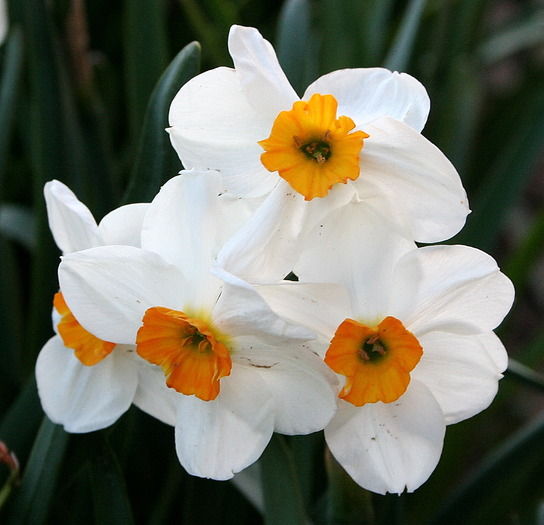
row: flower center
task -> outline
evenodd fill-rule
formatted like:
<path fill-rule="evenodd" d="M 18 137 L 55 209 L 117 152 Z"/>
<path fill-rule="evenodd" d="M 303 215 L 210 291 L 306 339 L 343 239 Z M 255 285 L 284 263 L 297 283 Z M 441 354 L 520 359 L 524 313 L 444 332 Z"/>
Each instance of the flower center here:
<path fill-rule="evenodd" d="M 68 307 L 61 292 L 57 292 L 54 297 L 53 304 L 61 319 L 57 326 L 58 333 L 62 339 L 65 346 L 74 350 L 75 355 L 84 365 L 89 366 L 95 365 L 112 352 L 116 343 L 106 342 L 96 337 L 81 326 Z"/>
<path fill-rule="evenodd" d="M 282 111 L 274 121 L 269 138 L 258 142 L 265 151 L 261 156 L 261 161 L 268 171 L 277 171 L 296 191 L 304 196 L 306 200 L 325 196 L 335 183 L 345 183 L 349 180 L 356 180 L 360 174 L 359 157 L 364 141 L 369 135 L 361 131 L 352 131 L 355 127 L 353 120 L 346 116 L 336 117 L 338 103 L 332 95 L 314 94 L 309 101 L 296 101 L 290 111 Z"/>
<path fill-rule="evenodd" d="M 357 406 L 380 401 L 388 404 L 398 399 L 406 390 L 410 381 L 410 373 L 420 361 L 423 350 L 416 337 L 403 326 L 402 322 L 393 317 L 387 317 L 376 327 L 370 327 L 348 318 L 338 327 L 325 356 L 325 361 L 332 370 L 347 377 L 339 397 Z"/>
<path fill-rule="evenodd" d="M 142 325 L 138 331 L 136 341 L 138 354 L 149 362 L 161 366 L 167 379 L 165 384 L 183 394 L 195 396 L 205 401 L 214 400 L 220 392 L 220 379 L 230 374 L 232 363 L 227 345 L 223 341 L 227 338 L 218 332 L 211 324 L 198 318 L 193 318 L 182 312 L 162 307 L 152 307 L 145 312 Z"/>

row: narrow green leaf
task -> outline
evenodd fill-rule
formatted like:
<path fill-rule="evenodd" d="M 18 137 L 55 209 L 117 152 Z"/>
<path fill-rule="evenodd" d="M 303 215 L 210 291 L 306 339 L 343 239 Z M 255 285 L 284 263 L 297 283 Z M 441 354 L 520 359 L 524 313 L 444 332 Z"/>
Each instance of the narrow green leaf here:
<path fill-rule="evenodd" d="M 544 375 L 541 374 L 533 370 L 529 367 L 513 359 L 509 359 L 508 368 L 505 375 L 510 376 L 544 393 Z"/>
<path fill-rule="evenodd" d="M 3 62 L 2 75 L 0 82 L 0 195 L 2 195 L 2 190 L 5 179 L 5 170 L 9 145 L 13 126 L 15 111 L 15 107 L 20 93 L 19 82 L 22 67 L 23 55 L 23 39 L 22 32 L 20 27 L 14 27 L 10 33 L 5 48 L 5 54 Z"/>
<path fill-rule="evenodd" d="M 125 58 L 126 72 L 126 83 L 128 94 L 130 128 L 134 137 L 138 136 L 149 98 L 156 83 L 168 62 L 168 55 L 166 41 L 166 21 L 165 10 L 166 2 L 162 0 L 128 0 L 125 4 L 124 23 Z"/>
<path fill-rule="evenodd" d="M 5 413 L 0 422 L 0 439 L 4 441 L 15 453 L 21 462 L 25 463 L 35 439 L 36 434 L 40 426 L 43 416 L 36 386 L 36 382 L 33 373 L 17 396 L 16 399 Z"/>
<path fill-rule="evenodd" d="M 22 382 L 23 376 L 22 362 L 23 342 L 21 336 L 24 330 L 24 314 L 23 303 L 24 299 L 22 274 L 13 245 L 0 235 L 0 331 L 2 338 L 0 345 L 0 412 L 2 412 L 11 396 L 8 397 L 8 392 L 16 386 L 18 387 Z"/>
<path fill-rule="evenodd" d="M 416 39 L 426 3 L 426 0 L 412 0 L 407 7 L 400 26 L 392 45 L 384 62 L 386 68 L 397 71 L 406 71 L 410 62 L 413 51 L 414 45 Z"/>
<path fill-rule="evenodd" d="M 525 287 L 531 269 L 538 259 L 544 250 L 544 244 L 542 240 L 544 237 L 544 207 L 532 222 L 526 235 L 521 244 L 510 257 L 503 266 L 503 271 L 511 279 L 515 286 L 518 293 Z"/>
<path fill-rule="evenodd" d="M 159 80 L 150 98 L 139 145 L 137 157 L 130 184 L 124 199 L 125 203 L 131 202 L 150 201 L 158 191 L 162 183 L 177 173 L 182 167 L 165 130 L 168 125 L 168 112 L 173 97 L 183 84 L 198 73 L 200 65 L 200 47 L 198 43 L 194 42 L 184 47 L 173 60 Z"/>
<path fill-rule="evenodd" d="M 51 422 L 48 418 L 44 417 L 33 447 L 27 464 L 25 468 L 20 488 L 10 507 L 9 521 L 10 525 L 38 525 L 46 523 L 48 512 L 54 493 L 60 468 L 68 441 L 68 436 L 61 427 Z"/>
<path fill-rule="evenodd" d="M 101 524 L 132 525 L 134 521 L 123 474 L 115 454 L 111 447 L 102 434 L 92 435 L 94 443 L 92 454 L 88 462 L 91 489 L 95 518 L 95 522 Z"/>
<path fill-rule="evenodd" d="M 384 49 L 390 30 L 390 15 L 392 4 L 391 0 L 344 0 L 340 2 L 331 2 L 327 0 L 321 0 L 315 4 L 313 13 L 317 26 L 317 33 L 320 38 L 320 60 L 319 64 L 320 74 L 343 68 L 376 66 L 381 65 Z"/>
<path fill-rule="evenodd" d="M 481 44 L 476 53 L 487 67 L 492 65 L 526 49 L 534 46 L 541 45 L 544 41 L 544 11 L 537 11 L 529 16 L 525 16 L 522 20 L 517 20 L 506 28 L 499 31 L 490 38 Z"/>
<path fill-rule="evenodd" d="M 497 447 L 474 471 L 443 503 L 438 513 L 430 523 L 436 525 L 447 523 L 482 523 L 483 517 L 489 523 L 498 522 L 512 509 L 517 497 L 532 494 L 539 494 L 534 483 L 537 479 L 541 489 L 544 488 L 541 471 L 544 460 L 544 451 L 542 444 L 544 437 L 544 417 L 530 423 Z M 524 497 L 522 504 L 526 506 L 528 499 Z"/>
<path fill-rule="evenodd" d="M 372 501 L 372 494 L 366 490 L 357 485 L 353 480 L 327 449 L 326 463 L 328 476 L 327 513 L 327 523 L 333 525 L 373 525 L 375 521 L 374 511 Z"/>
<path fill-rule="evenodd" d="M 32 251 L 35 245 L 35 223 L 33 214 L 29 209 L 21 205 L 9 204 L 4 204 L 0 206 L 0 235 L 18 242 L 28 250 Z"/>
<path fill-rule="evenodd" d="M 307 85 L 318 76 L 318 67 L 317 40 L 316 35 L 311 32 L 311 10 L 309 0 L 288 0 L 283 6 L 279 16 L 276 48 L 279 61 L 286 75 L 297 92 L 302 95 Z"/>
<path fill-rule="evenodd" d="M 491 251 L 502 228 L 504 219 L 511 208 L 518 200 L 524 187 L 538 160 L 544 144 L 544 92 L 536 84 L 520 95 L 509 109 L 516 111 L 514 119 L 509 121 L 503 110 L 498 117 L 503 118 L 508 125 L 508 129 L 497 137 L 486 136 L 488 147 L 495 156 L 484 177 L 480 172 L 476 174 L 483 180 L 471 198 L 473 212 L 468 218 L 466 226 L 456 238 L 455 242 L 476 246 L 481 249 Z M 531 104 L 527 104 L 527 100 L 531 100 Z M 503 139 L 508 135 L 508 140 Z"/>
<path fill-rule="evenodd" d="M 264 501 L 265 515 L 265 525 L 298 525 L 307 524 L 307 519 L 295 464 L 290 450 L 283 436 L 274 434 L 268 446 L 259 461 L 261 465 Z"/>

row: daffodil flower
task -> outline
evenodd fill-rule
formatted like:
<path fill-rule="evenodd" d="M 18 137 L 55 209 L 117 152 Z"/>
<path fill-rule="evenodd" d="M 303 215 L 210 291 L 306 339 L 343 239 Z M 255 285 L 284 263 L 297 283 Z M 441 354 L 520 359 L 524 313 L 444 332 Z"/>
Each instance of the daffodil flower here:
<path fill-rule="evenodd" d="M 123 414 L 137 396 L 139 376 L 146 373 L 147 363 L 134 355 L 134 346 L 121 346 L 98 338 L 86 330 L 73 315 L 65 301 L 61 291 L 54 296 L 53 325 L 56 334 L 42 348 L 36 363 L 36 375 L 39 394 L 44 411 L 53 422 L 62 424 L 68 432 L 88 432 L 109 426 Z M 106 215 L 98 225 L 89 210 L 65 184 L 55 180 L 46 184 L 44 190 L 50 228 L 57 245 L 64 254 L 106 244 L 123 244 L 138 245 L 143 217 L 147 209 L 147 204 L 132 204 L 117 209 Z"/>
<path fill-rule="evenodd" d="M 429 477 L 440 458 L 446 426 L 473 416 L 488 406 L 497 392 L 498 382 L 507 365 L 507 356 L 503 345 L 493 332 L 511 307 L 514 294 L 511 282 L 499 270 L 494 260 L 484 252 L 465 246 L 432 246 L 419 248 L 378 230 L 356 229 L 341 239 L 329 237 L 332 227 L 324 226 L 321 242 L 306 251 L 297 270 L 301 281 L 332 281 L 342 285 L 344 292 L 336 294 L 333 301 L 313 284 L 271 288 L 261 285 L 257 290 L 287 319 L 293 319 L 319 333 L 325 362 L 337 373 L 342 385 L 339 395 L 339 409 L 325 431 L 326 442 L 333 455 L 354 480 L 364 488 L 379 493 L 413 491 Z M 348 210 L 337 210 L 335 220 L 340 221 L 350 215 Z"/>
<path fill-rule="evenodd" d="M 336 406 L 336 378 L 305 341 L 315 337 L 312 331 L 282 320 L 249 284 L 215 266 L 217 253 L 231 229 L 243 222 L 245 203 L 239 199 L 225 200 L 221 191 L 221 178 L 218 172 L 202 173 L 190 172 L 170 180 L 154 200 L 145 218 L 142 234 L 142 247 L 105 246 L 65 256 L 59 268 L 60 283 L 70 307 L 81 322 L 101 338 L 120 344 L 135 344 L 137 353 L 156 367 L 164 389 L 162 404 L 176 407 L 170 423 L 174 425 L 177 454 L 182 465 L 190 474 L 217 479 L 227 479 L 254 462 L 261 454 L 274 431 L 289 434 L 303 434 L 321 429 L 332 419 Z M 154 406 L 145 407 L 153 416 Z"/>
<path fill-rule="evenodd" d="M 283 237 L 292 230 L 294 238 L 312 227 L 331 210 L 353 201 L 367 204 L 379 213 L 383 220 L 412 240 L 428 243 L 447 239 L 461 229 L 469 212 L 466 195 L 456 171 L 445 156 L 421 134 L 431 105 L 424 87 L 410 75 L 377 68 L 340 70 L 324 75 L 311 84 L 300 99 L 289 83 L 279 64 L 272 46 L 253 28 L 232 26 L 229 37 L 229 50 L 234 62 L 234 69 L 222 67 L 198 75 L 183 86 L 173 100 L 169 116 L 171 141 L 185 167 L 218 169 L 224 177 L 224 187 L 235 194 L 247 197 L 269 195 L 272 200 L 263 214 L 282 222 L 277 228 Z"/>

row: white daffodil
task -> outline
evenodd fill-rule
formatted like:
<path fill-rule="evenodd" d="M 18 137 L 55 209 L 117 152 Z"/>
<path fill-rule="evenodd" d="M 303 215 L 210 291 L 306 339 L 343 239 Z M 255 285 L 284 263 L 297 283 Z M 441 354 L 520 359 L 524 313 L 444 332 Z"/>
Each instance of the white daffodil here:
<path fill-rule="evenodd" d="M 190 172 L 170 180 L 154 200 L 144 222 L 141 248 L 122 246 L 99 247 L 65 256 L 60 266 L 59 277 L 68 303 L 80 321 L 101 338 L 120 344 L 136 344 L 137 354 L 154 364 L 162 376 L 163 398 L 156 401 L 173 408 L 170 423 L 175 425 L 176 450 L 181 463 L 190 474 L 217 479 L 228 479 L 255 461 L 261 454 L 274 431 L 289 434 L 303 434 L 322 429 L 331 419 L 336 408 L 336 378 L 304 341 L 315 336 L 312 331 L 283 321 L 248 283 L 214 266 L 217 253 L 228 232 L 245 220 L 245 202 L 239 199 L 226 200 L 220 194 L 221 178 L 218 172 L 196 173 Z M 145 408 L 153 415 L 156 408 L 150 404 Z"/>
<path fill-rule="evenodd" d="M 428 478 L 436 466 L 442 451 L 445 426 L 473 416 L 488 406 L 494 397 L 507 362 L 506 350 L 493 332 L 511 307 L 514 295 L 512 283 L 500 272 L 493 258 L 478 250 L 464 246 L 437 246 L 418 248 L 382 232 L 354 228 L 342 240 L 328 235 L 333 228 L 325 225 L 321 243 L 306 251 L 297 271 L 302 281 L 335 281 L 344 285 L 344 295 L 338 293 L 334 299 L 323 295 L 316 285 L 283 286 L 272 289 L 262 285 L 258 289 L 268 302 L 288 319 L 294 319 L 320 334 L 325 362 L 339 375 L 343 386 L 339 395 L 339 410 L 325 430 L 326 441 L 333 455 L 356 482 L 366 489 L 379 493 L 413 491 Z M 336 210 L 336 221 L 349 216 L 349 210 Z"/>
<path fill-rule="evenodd" d="M 56 334 L 42 348 L 36 363 L 36 375 L 39 394 L 44 411 L 53 422 L 62 424 L 68 432 L 88 432 L 109 426 L 128 409 L 136 394 L 139 375 L 146 362 L 134 356 L 134 347 L 117 345 L 97 338 L 80 325 L 66 304 L 62 292 L 58 292 L 54 299 L 53 324 Z M 89 210 L 65 184 L 55 180 L 46 184 L 44 190 L 50 228 L 57 245 L 64 254 L 106 244 L 123 244 L 138 245 L 142 221 L 148 205 L 136 204 L 121 207 L 106 215 L 98 226 Z"/>
<path fill-rule="evenodd" d="M 461 229 L 469 212 L 466 195 L 456 171 L 441 151 L 420 134 L 429 113 L 429 99 L 423 86 L 411 76 L 378 68 L 340 70 L 324 75 L 309 86 L 300 100 L 279 65 L 273 47 L 253 28 L 232 26 L 229 37 L 229 48 L 235 69 L 221 67 L 198 75 L 183 86 L 174 99 L 170 111 L 170 136 L 175 149 L 186 167 L 218 169 L 223 176 L 225 188 L 237 195 L 254 197 L 271 194 L 266 215 L 281 224 L 276 226 L 283 238 L 292 233 L 290 244 L 302 232 L 312 227 L 331 210 L 353 201 L 367 204 L 379 213 L 382 219 L 409 239 L 427 243 L 447 239 Z"/>

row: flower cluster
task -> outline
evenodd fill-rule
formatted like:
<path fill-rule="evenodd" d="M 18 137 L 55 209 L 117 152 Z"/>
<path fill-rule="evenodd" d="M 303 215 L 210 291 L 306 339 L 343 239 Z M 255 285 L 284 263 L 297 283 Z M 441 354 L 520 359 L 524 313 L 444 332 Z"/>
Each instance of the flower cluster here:
<path fill-rule="evenodd" d="M 220 68 L 200 74 L 182 87 L 171 104 L 169 135 L 185 169 L 166 183 L 151 203 L 128 205 L 111 212 L 97 225 L 87 208 L 61 183 L 53 180 L 44 187 L 50 227 L 63 256 L 59 269 L 60 290 L 54 299 L 53 323 L 56 334 L 42 349 L 36 367 L 39 394 L 46 414 L 70 432 L 90 432 L 113 424 L 132 404 L 175 428 L 175 446 L 181 464 L 192 475 L 226 480 L 258 459 L 274 432 L 297 436 L 323 430 L 331 453 L 358 484 L 378 493 L 413 491 L 430 476 L 440 457 L 446 425 L 468 418 L 490 405 L 508 360 L 503 346 L 493 332 L 511 307 L 514 289 L 489 255 L 471 247 L 438 245 L 418 247 L 415 242 L 434 243 L 448 239 L 463 227 L 469 208 L 459 175 L 444 155 L 421 134 L 430 107 L 425 88 L 411 76 L 378 68 L 335 71 L 318 79 L 299 98 L 282 72 L 272 46 L 253 28 L 233 26 L 228 41 L 235 68 Z"/>

